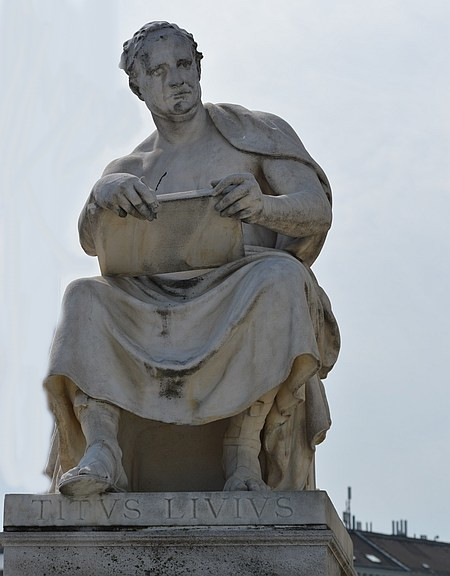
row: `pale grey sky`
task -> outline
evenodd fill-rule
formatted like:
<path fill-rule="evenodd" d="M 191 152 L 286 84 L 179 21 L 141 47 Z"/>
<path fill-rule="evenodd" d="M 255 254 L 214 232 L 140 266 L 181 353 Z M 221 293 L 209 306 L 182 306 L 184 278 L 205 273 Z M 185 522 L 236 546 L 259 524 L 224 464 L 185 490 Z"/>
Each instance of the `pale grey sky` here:
<path fill-rule="evenodd" d="M 1 317 L 0 492 L 44 492 L 48 483 L 42 475 L 52 426 L 41 384 L 64 287 L 72 278 L 97 274 L 97 263 L 79 248 L 75 221 L 91 187 L 108 161 L 129 151 L 154 128 L 144 105 L 129 91 L 125 74 L 117 68 L 122 44 L 146 21 L 163 19 L 176 22 L 193 33 L 203 53 L 203 101 L 232 102 L 278 114 L 291 124 L 328 175 L 334 189 L 334 225 L 314 271 L 331 298 L 342 331 L 342 355 L 326 382 L 334 423 L 325 443 L 318 448 L 318 486 L 328 491 L 339 513 L 344 507 L 347 485 L 353 485 L 353 511 L 363 523 L 371 521 L 375 531 L 390 532 L 392 520 L 408 519 L 410 533 L 450 541 L 449 379 L 445 368 L 450 349 L 448 298 L 450 287 L 448 263 L 449 236 L 450 79 L 448 69 L 450 4 L 445 0 L 313 0 L 207 1 L 155 0 L 0 0 L 1 145 L 0 295 Z"/>

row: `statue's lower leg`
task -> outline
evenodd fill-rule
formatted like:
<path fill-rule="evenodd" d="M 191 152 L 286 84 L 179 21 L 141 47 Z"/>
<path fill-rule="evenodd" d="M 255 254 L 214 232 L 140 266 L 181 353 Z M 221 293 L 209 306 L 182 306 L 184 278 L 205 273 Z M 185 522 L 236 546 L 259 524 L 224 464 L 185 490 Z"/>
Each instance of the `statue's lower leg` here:
<path fill-rule="evenodd" d="M 86 452 L 76 467 L 63 474 L 58 484 L 58 489 L 62 494 L 70 496 L 86 496 L 111 491 L 124 491 L 127 487 L 127 479 L 122 464 L 122 454 L 117 438 L 120 415 L 120 409 L 106 402 L 96 400 L 82 394 L 78 398 L 82 398 L 75 407 L 82 430 L 86 440 Z"/>
<path fill-rule="evenodd" d="M 261 445 L 260 435 L 265 423 L 266 418 L 273 404 L 278 388 L 267 393 L 244 412 L 232 417 L 224 437 L 223 448 L 223 463 L 226 481 L 223 490 L 257 490 L 261 491 L 270 489 L 265 483 L 262 478 L 259 456 Z"/>

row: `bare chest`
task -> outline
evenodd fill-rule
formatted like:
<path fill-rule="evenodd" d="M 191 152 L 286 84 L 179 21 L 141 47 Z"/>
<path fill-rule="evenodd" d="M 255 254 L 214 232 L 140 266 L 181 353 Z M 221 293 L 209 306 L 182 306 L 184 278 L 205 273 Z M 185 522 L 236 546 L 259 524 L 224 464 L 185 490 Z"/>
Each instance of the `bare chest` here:
<path fill-rule="evenodd" d="M 219 136 L 210 140 L 170 152 L 160 150 L 156 150 L 146 153 L 144 160 L 144 176 L 146 183 L 160 194 L 188 190 L 196 190 L 211 187 L 211 180 L 217 180 L 234 173 L 250 172 L 258 178 L 259 164 L 257 155 L 240 152 Z"/>

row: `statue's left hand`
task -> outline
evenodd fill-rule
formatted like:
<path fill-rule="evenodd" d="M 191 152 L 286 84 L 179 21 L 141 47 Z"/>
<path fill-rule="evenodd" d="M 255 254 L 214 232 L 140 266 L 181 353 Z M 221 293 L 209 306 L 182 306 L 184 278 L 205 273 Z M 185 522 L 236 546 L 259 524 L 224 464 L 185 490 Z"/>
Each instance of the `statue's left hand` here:
<path fill-rule="evenodd" d="M 252 173 L 241 173 L 239 174 L 232 174 L 220 180 L 215 180 L 210 183 L 214 188 L 213 196 L 222 196 L 215 206 L 222 216 L 237 218 L 245 222 L 252 223 L 257 223 L 263 211 L 263 194 L 260 187 Z"/>

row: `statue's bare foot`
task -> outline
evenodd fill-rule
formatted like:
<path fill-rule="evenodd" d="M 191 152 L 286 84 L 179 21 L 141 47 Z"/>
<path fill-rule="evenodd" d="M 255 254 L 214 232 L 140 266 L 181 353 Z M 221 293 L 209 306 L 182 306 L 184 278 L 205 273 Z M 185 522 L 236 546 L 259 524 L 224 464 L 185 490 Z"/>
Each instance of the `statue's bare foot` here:
<path fill-rule="evenodd" d="M 89 446 L 79 464 L 64 474 L 62 476 L 58 484 L 58 488 L 61 493 L 67 496 L 83 497 L 106 492 L 118 492 L 127 490 L 127 479 L 123 469 L 120 456 L 113 449 L 109 444 L 103 441 L 98 441 Z"/>
<path fill-rule="evenodd" d="M 260 473 L 256 472 L 245 466 L 242 466 L 237 468 L 233 474 L 226 480 L 224 487 L 224 491 L 269 491 L 270 489 L 262 479 Z"/>

